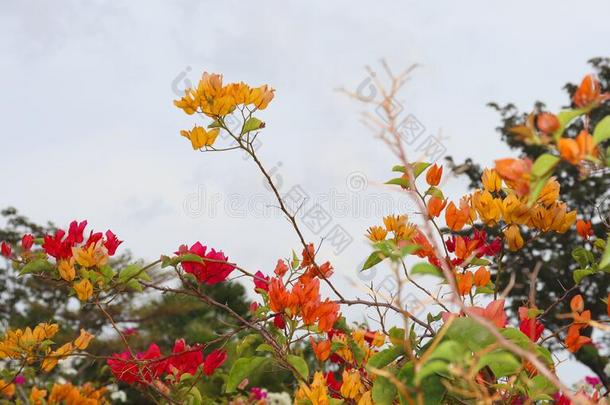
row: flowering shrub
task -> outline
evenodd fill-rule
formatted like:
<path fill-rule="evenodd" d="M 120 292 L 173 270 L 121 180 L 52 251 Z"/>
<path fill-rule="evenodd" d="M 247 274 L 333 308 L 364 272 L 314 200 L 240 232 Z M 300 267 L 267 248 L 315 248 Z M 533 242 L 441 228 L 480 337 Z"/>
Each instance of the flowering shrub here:
<path fill-rule="evenodd" d="M 582 278 L 610 272 L 610 241 L 592 231 L 591 222 L 559 199 L 560 187 L 553 173 L 560 160 L 577 167 L 581 177 L 606 175 L 610 162 L 604 145 L 610 138 L 610 118 L 595 113 L 609 98 L 593 75 L 586 76 L 574 94 L 571 108 L 557 114 L 542 112 L 530 115 L 525 125 L 511 128 L 516 137 L 546 149 L 535 161 L 515 158 L 500 159 L 482 173 L 481 188 L 452 202 L 441 189 L 447 174 L 438 164 L 409 161 L 390 104 L 405 77 L 395 77 L 381 104 L 388 120 L 379 124 L 379 136 L 396 155 L 395 175 L 387 183 L 418 203 L 420 215 L 410 217 L 400 212 L 381 218 L 365 232 L 372 245 L 362 271 L 384 262 L 400 289 L 409 285 L 426 294 L 434 306 L 424 318 L 414 314 L 398 295 L 387 297 L 371 285 L 368 299 L 347 297 L 333 282 L 334 266 L 320 257 L 315 245 L 306 240 L 294 214 L 289 211 L 252 144 L 266 126 L 257 116 L 275 97 L 270 86 L 251 87 L 244 83 L 224 84 L 221 75 L 204 73 L 196 89 L 190 89 L 174 104 L 188 115 L 201 114 L 210 124 L 181 132 L 195 150 L 207 153 L 238 149 L 248 154 L 267 181 L 300 244 L 287 258 L 279 258 L 274 268 L 253 272 L 234 263 L 221 251 L 197 241 L 146 265 L 134 263 L 117 269 L 110 260 L 123 242 L 111 231 L 86 233 L 87 221 L 72 221 L 67 228 L 38 238 L 26 233 L 18 246 L 1 242 L 0 251 L 24 277 L 36 277 L 68 288 L 86 310 L 102 312 L 122 342 L 124 350 L 104 357 L 86 351 L 94 336 L 85 330 L 69 341 L 55 342 L 61 321 L 5 330 L 0 345 L 0 402 L 43 404 L 85 404 L 110 403 L 110 393 L 101 380 L 76 387 L 66 381 L 42 386 L 36 376 L 53 371 L 61 362 L 80 357 L 105 363 L 113 382 L 145 392 L 153 402 L 174 404 L 245 403 L 345 404 L 538 403 L 605 403 L 608 390 L 597 377 L 587 377 L 587 387 L 572 391 L 554 374 L 558 361 L 544 344 L 549 339 L 559 339 L 572 354 L 589 345 L 601 345 L 590 331 L 609 332 L 608 318 L 594 319 L 577 287 Z M 145 289 L 194 298 L 233 317 L 234 330 L 211 341 L 186 342 L 181 336 L 172 336 L 173 350 L 165 351 L 154 342 L 134 348 L 131 329 L 121 328 L 106 307 L 125 290 L 141 292 Z M 583 246 L 573 246 L 573 256 L 580 267 L 566 283 L 575 285 L 551 306 L 569 302 L 569 312 L 562 315 L 566 327 L 549 331 L 542 320 L 550 309 L 536 306 L 536 275 L 540 268 L 531 269 L 530 297 L 515 314 L 506 313 L 505 304 L 511 297 L 512 280 L 503 284 L 499 275 L 515 271 L 503 265 L 504 252 L 518 252 L 529 242 L 522 237 L 525 229 L 532 235 L 578 232 Z M 246 317 L 205 292 L 204 285 L 213 288 L 236 274 L 249 280 L 256 295 Z M 250 377 L 268 364 L 290 371 L 294 379 L 291 398 L 251 384 Z M 341 312 L 347 306 L 361 306 L 377 310 L 379 328 L 349 322 Z M 223 383 L 216 398 L 202 395 L 198 384 L 217 375 Z M 437 277 L 440 291 L 434 294 L 419 282 L 421 276 Z M 244 123 L 237 132 L 226 126 L 228 114 L 241 114 Z M 216 146 L 221 132 L 234 142 L 229 148 Z M 577 122 L 585 127 L 572 139 L 566 129 Z M 239 339 L 237 350 L 225 350 L 224 345 Z M 610 317 L 610 296 L 599 296 L 607 304 Z"/>

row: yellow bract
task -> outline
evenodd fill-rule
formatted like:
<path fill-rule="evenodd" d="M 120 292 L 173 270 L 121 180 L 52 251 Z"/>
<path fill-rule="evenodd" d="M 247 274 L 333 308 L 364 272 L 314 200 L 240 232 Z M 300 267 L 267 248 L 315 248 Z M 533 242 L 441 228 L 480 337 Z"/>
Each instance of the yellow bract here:
<path fill-rule="evenodd" d="M 102 241 L 98 241 L 97 243 L 85 247 L 73 248 L 73 255 L 76 262 L 80 265 L 84 267 L 100 267 L 106 264 L 108 260 L 108 252 L 102 243 Z"/>
<path fill-rule="evenodd" d="M 343 381 L 341 387 L 340 392 L 343 397 L 356 400 L 360 398 L 364 392 L 365 388 L 361 381 L 360 377 L 360 373 L 357 371 L 350 371 L 344 370 L 342 374 Z"/>
<path fill-rule="evenodd" d="M 45 340 L 53 337 L 58 331 L 58 324 L 39 323 L 33 330 L 29 327 L 22 329 L 9 330 L 5 335 L 3 340 L 0 341 L 0 359 L 5 358 L 11 358 L 16 359 L 23 355 L 29 357 L 34 349 Z"/>
<path fill-rule="evenodd" d="M 295 398 L 297 401 L 302 400 L 309 400 L 312 405 L 329 405 L 330 401 L 326 384 L 326 380 L 322 372 L 317 371 L 314 375 L 313 382 L 309 385 L 305 384 L 301 384 L 297 392 L 296 393 Z"/>
<path fill-rule="evenodd" d="M 93 287 L 90 281 L 86 279 L 83 279 L 73 285 L 73 287 L 77 295 L 78 299 L 82 301 L 86 301 L 92 296 L 93 292 Z"/>
<path fill-rule="evenodd" d="M 222 75 L 216 74 L 210 74 L 205 71 L 196 89 L 187 89 L 184 96 L 179 100 L 174 101 L 175 105 L 189 115 L 199 112 L 214 118 L 222 117 L 230 113 L 239 105 L 250 106 L 253 108 L 261 110 L 265 109 L 272 100 L 274 96 L 274 89 L 266 85 L 254 88 L 251 88 L 246 84 L 242 82 L 228 84 L 223 86 L 223 79 Z"/>
<path fill-rule="evenodd" d="M 219 134 L 220 130 L 217 128 L 207 131 L 202 127 L 196 126 L 190 131 L 184 130 L 180 131 L 181 135 L 185 137 L 191 141 L 194 150 L 200 149 L 206 146 L 212 146 L 216 139 Z"/>
<path fill-rule="evenodd" d="M 74 280 L 76 274 L 74 266 L 74 259 L 72 258 L 69 260 L 60 260 L 58 264 L 58 268 L 61 278 L 65 280 L 66 281 L 70 281 Z"/>

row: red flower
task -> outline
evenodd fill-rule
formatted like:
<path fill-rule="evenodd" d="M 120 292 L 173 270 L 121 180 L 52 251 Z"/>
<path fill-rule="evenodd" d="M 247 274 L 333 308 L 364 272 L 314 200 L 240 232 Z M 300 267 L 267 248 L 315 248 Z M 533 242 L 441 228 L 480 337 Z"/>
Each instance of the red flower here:
<path fill-rule="evenodd" d="M 106 240 L 104 243 L 104 245 L 108 251 L 108 253 L 110 256 L 114 255 L 118 247 L 123 241 L 119 240 L 116 236 L 112 231 L 108 230 L 105 235 L 106 235 Z"/>
<path fill-rule="evenodd" d="M 520 330 L 533 341 L 535 342 L 539 339 L 542 334 L 544 330 L 544 325 L 539 321 L 535 319 L 524 319 L 520 322 L 519 327 Z"/>
<path fill-rule="evenodd" d="M 167 363 L 167 370 L 179 378 L 186 373 L 194 375 L 201 364 L 203 364 L 204 360 L 203 354 L 201 348 L 195 347 L 190 347 L 186 345 L 184 339 L 176 339 L 172 354 Z"/>
<path fill-rule="evenodd" d="M 103 235 L 101 232 L 97 232 L 95 233 L 92 231 L 91 231 L 89 236 L 85 245 L 88 247 L 91 245 L 96 243 L 102 239 Z"/>
<path fill-rule="evenodd" d="M 228 263 L 228 258 L 224 255 L 222 251 L 216 251 L 213 249 L 206 253 L 207 247 L 202 245 L 200 242 L 196 242 L 188 250 L 181 248 L 177 254 L 191 253 L 201 257 L 204 261 L 203 263 L 186 261 L 181 263 L 185 272 L 192 274 L 196 277 L 199 282 L 210 285 L 216 284 L 226 280 L 229 275 L 235 268 L 232 264 Z M 211 260 L 206 262 L 205 258 Z"/>
<path fill-rule="evenodd" d="M 11 256 L 12 252 L 11 246 L 10 245 L 3 241 L 0 246 L 0 252 L 2 256 L 7 257 L 7 258 Z"/>
<path fill-rule="evenodd" d="M 28 251 L 30 250 L 32 246 L 34 241 L 34 237 L 30 234 L 24 234 L 22 238 L 21 244 L 24 251 Z"/>
<path fill-rule="evenodd" d="M 76 221 L 72 221 L 69 226 L 67 239 L 71 245 L 74 245 L 83 242 L 84 238 L 83 236 L 84 230 L 87 224 L 86 220 L 79 223 Z"/>
<path fill-rule="evenodd" d="M 283 315 L 278 313 L 278 314 L 275 315 L 273 322 L 275 326 L 279 329 L 284 329 L 284 328 L 286 325 Z"/>
<path fill-rule="evenodd" d="M 145 353 L 138 353 L 134 359 L 128 351 L 113 355 L 112 358 L 106 361 L 116 379 L 128 383 L 128 384 L 149 382 L 160 377 L 167 367 L 167 361 L 161 360 L 156 360 L 162 357 L 159 347 L 154 343 L 149 346 Z M 137 364 L 134 360 L 140 360 Z M 149 359 L 151 361 L 142 362 Z"/>
<path fill-rule="evenodd" d="M 333 372 L 329 372 L 325 375 L 326 379 L 326 382 L 328 387 L 331 391 L 331 395 L 335 398 L 339 398 L 340 397 L 338 394 L 340 391 L 342 384 L 342 382 L 336 380 L 336 379 Z"/>
<path fill-rule="evenodd" d="M 222 365 L 226 361 L 227 357 L 227 353 L 221 350 L 216 349 L 205 357 L 203 370 L 206 375 L 212 375 L 216 369 Z"/>
<path fill-rule="evenodd" d="M 284 261 L 285 260 L 279 259 L 278 260 L 274 271 L 277 276 L 282 277 L 288 270 L 288 268 Z"/>
<path fill-rule="evenodd" d="M 54 236 L 48 235 L 44 235 L 42 247 L 45 252 L 49 255 L 57 259 L 66 259 L 72 257 L 72 247 L 71 243 L 67 239 L 63 240 L 65 235 L 65 231 L 61 230 L 57 230 Z"/>
<path fill-rule="evenodd" d="M 268 291 L 269 287 L 269 280 L 270 280 L 269 276 L 265 276 L 261 271 L 257 271 L 254 276 L 253 279 L 255 287 L 255 290 L 260 289 L 265 290 L 263 291 Z"/>

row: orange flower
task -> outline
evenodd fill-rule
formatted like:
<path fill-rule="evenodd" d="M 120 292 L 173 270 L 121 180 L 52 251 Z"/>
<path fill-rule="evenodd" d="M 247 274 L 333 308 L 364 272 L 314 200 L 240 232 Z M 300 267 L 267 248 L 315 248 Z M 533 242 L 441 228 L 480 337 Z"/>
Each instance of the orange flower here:
<path fill-rule="evenodd" d="M 441 180 L 443 170 L 442 166 L 438 166 L 435 164 L 429 168 L 426 174 L 426 179 L 427 183 L 431 186 L 437 186 L 440 182 L 440 178 Z"/>
<path fill-rule="evenodd" d="M 289 294 L 281 280 L 277 278 L 272 278 L 269 283 L 269 288 L 268 292 L 269 298 L 269 305 L 271 310 L 279 313 L 283 312 L 289 306 L 290 302 L 290 294 Z"/>
<path fill-rule="evenodd" d="M 429 200 L 427 205 L 429 217 L 438 217 L 447 204 L 447 200 L 443 200 L 437 197 L 433 196 Z"/>
<path fill-rule="evenodd" d="M 512 252 L 518 250 L 523 247 L 524 243 L 523 237 L 521 236 L 519 226 L 513 224 L 504 230 L 504 234 L 509 248 Z"/>
<path fill-rule="evenodd" d="M 384 228 L 380 226 L 372 226 L 367 229 L 368 236 L 367 234 L 368 239 L 374 242 L 382 241 L 386 238 L 388 231 Z"/>
<path fill-rule="evenodd" d="M 464 272 L 466 273 L 456 275 L 456 280 L 459 294 L 462 296 L 469 294 L 472 288 L 473 284 L 473 273 L 469 271 Z"/>
<path fill-rule="evenodd" d="M 576 222 L 576 228 L 578 235 L 584 239 L 589 239 L 589 237 L 594 235 L 594 233 L 592 229 L 592 225 L 590 221 L 585 221 L 581 219 Z"/>
<path fill-rule="evenodd" d="M 502 218 L 502 201 L 498 198 L 494 198 L 490 192 L 478 190 L 472 194 L 472 202 L 481 220 L 488 226 L 493 226 Z"/>
<path fill-rule="evenodd" d="M 0 379 L 0 386 L 1 390 L 0 391 L 0 395 L 5 397 L 8 398 L 12 398 L 15 393 L 16 389 L 15 384 L 12 383 L 8 384 L 8 380 L 6 383 L 4 380 Z"/>
<path fill-rule="evenodd" d="M 529 183 L 532 164 L 531 160 L 527 159 L 516 159 L 508 158 L 495 161 L 495 169 L 500 176 L 519 196 L 523 196 L 529 194 Z"/>
<path fill-rule="evenodd" d="M 573 312 L 577 312 L 579 313 L 583 311 L 584 309 L 584 302 L 583 297 L 579 294 L 578 294 L 571 299 L 570 303 L 570 307 Z"/>
<path fill-rule="evenodd" d="M 277 276 L 282 277 L 288 270 L 288 268 L 286 264 L 283 259 L 278 259 L 276 266 L 274 271 Z"/>
<path fill-rule="evenodd" d="M 495 169 L 485 169 L 481 178 L 483 185 L 484 189 L 489 192 L 496 192 L 500 190 L 502 185 L 502 180 L 498 174 Z"/>
<path fill-rule="evenodd" d="M 328 359 L 330 355 L 331 345 L 331 340 L 323 340 L 316 343 L 312 336 L 310 336 L 309 339 L 313 350 L 316 357 L 319 361 L 324 361 Z"/>
<path fill-rule="evenodd" d="M 313 262 L 315 255 L 315 251 L 313 243 L 309 243 L 306 249 L 303 249 L 302 254 L 302 266 L 305 267 L 309 266 Z"/>
<path fill-rule="evenodd" d="M 32 387 L 30 395 L 30 401 L 35 405 L 42 405 L 43 401 L 47 395 L 47 391 L 43 389 L 39 389 L 36 387 Z"/>
<path fill-rule="evenodd" d="M 560 138 L 557 145 L 561 158 L 567 161 L 574 165 L 579 163 L 581 159 L 580 158 L 579 148 L 577 143 L 574 139 L 568 138 Z"/>
<path fill-rule="evenodd" d="M 462 237 L 457 235 L 455 246 L 455 254 L 458 259 L 465 260 L 474 257 L 476 248 L 479 246 L 480 241 L 477 239 L 472 239 L 467 241 Z"/>
<path fill-rule="evenodd" d="M 580 336 L 580 327 L 577 325 L 571 325 L 568 330 L 568 332 L 564 342 L 569 351 L 573 353 L 577 352 L 583 346 L 587 344 L 591 344 L 592 342 L 590 338 L 585 336 Z"/>
<path fill-rule="evenodd" d="M 610 96 L 608 93 L 601 94 L 601 86 L 599 81 L 592 73 L 584 77 L 572 98 L 573 103 L 580 108 L 589 106 L 593 104 L 597 104 L 609 98 Z"/>
<path fill-rule="evenodd" d="M 327 332 L 331 330 L 334 324 L 339 317 L 339 304 L 332 302 L 327 299 L 326 301 L 320 304 L 315 312 L 318 319 L 318 329 L 323 332 Z"/>
<path fill-rule="evenodd" d="M 463 228 L 466 223 L 470 218 L 470 212 L 469 208 L 465 207 L 457 208 L 453 202 L 450 202 L 445 211 L 445 220 L 449 228 L 454 231 L 459 231 Z"/>
<path fill-rule="evenodd" d="M 561 138 L 558 142 L 558 149 L 562 158 L 572 164 L 575 165 L 579 164 L 582 160 L 588 156 L 597 156 L 598 152 L 592 137 L 586 130 L 582 130 L 576 137 L 575 139 L 567 138 Z"/>
<path fill-rule="evenodd" d="M 490 282 L 491 278 L 490 272 L 484 267 L 482 266 L 475 272 L 474 277 L 474 282 L 475 286 L 480 287 L 486 286 L 489 282 Z"/>
<path fill-rule="evenodd" d="M 546 134 L 551 134 L 558 130 L 560 126 L 559 120 L 557 118 L 553 113 L 543 112 L 537 115 L 536 122 L 537 127 L 540 131 Z"/>
<path fill-rule="evenodd" d="M 485 308 L 477 307 L 471 307 L 470 310 L 476 314 L 492 322 L 496 327 L 500 328 L 504 328 L 507 323 L 507 318 L 504 309 L 505 299 L 500 299 L 490 302 Z"/>

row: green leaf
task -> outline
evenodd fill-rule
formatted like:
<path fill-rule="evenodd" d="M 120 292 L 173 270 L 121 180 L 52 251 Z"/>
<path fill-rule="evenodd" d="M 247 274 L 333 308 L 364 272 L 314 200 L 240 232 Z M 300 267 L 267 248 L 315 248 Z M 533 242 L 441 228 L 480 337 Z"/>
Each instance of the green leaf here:
<path fill-rule="evenodd" d="M 110 266 L 106 265 L 107 266 L 102 266 L 99 270 L 100 272 L 104 277 L 106 281 L 108 281 L 112 279 L 116 274 L 116 273 Z"/>
<path fill-rule="evenodd" d="M 237 346 L 236 349 L 236 353 L 241 356 L 248 349 L 259 340 L 259 335 L 257 334 L 250 334 L 246 336 L 245 336 Z"/>
<path fill-rule="evenodd" d="M 417 274 L 430 275 L 443 278 L 443 274 L 440 269 L 433 265 L 424 261 L 413 266 L 411 273 L 413 275 Z"/>
<path fill-rule="evenodd" d="M 598 122 L 594 130 L 593 135 L 593 141 L 596 145 L 610 138 L 610 114 Z"/>
<path fill-rule="evenodd" d="M 573 278 L 575 283 L 578 284 L 582 281 L 582 279 L 588 276 L 592 275 L 596 273 L 593 269 L 589 268 L 585 269 L 578 269 L 573 272 Z"/>
<path fill-rule="evenodd" d="M 142 286 L 137 279 L 130 279 L 125 285 L 132 290 L 140 292 L 143 291 L 143 287 Z"/>
<path fill-rule="evenodd" d="M 531 206 L 534 204 L 540 195 L 545 185 L 551 176 L 551 173 L 550 173 L 543 177 L 537 177 L 533 176 L 530 185 L 531 190 L 528 199 L 528 205 Z"/>
<path fill-rule="evenodd" d="M 379 251 L 373 251 L 375 252 L 371 253 L 365 262 L 361 271 L 367 270 L 368 269 L 374 266 L 379 263 L 385 258 L 383 254 Z"/>
<path fill-rule="evenodd" d="M 572 257 L 576 260 L 579 265 L 584 268 L 586 267 L 594 261 L 593 253 L 582 247 L 578 247 L 573 249 L 571 253 Z"/>
<path fill-rule="evenodd" d="M 409 187 L 409 183 L 408 179 L 404 178 L 395 178 L 385 182 L 385 184 L 392 185 L 399 185 L 402 187 L 408 188 Z"/>
<path fill-rule="evenodd" d="M 432 186 L 430 186 L 426 192 L 425 195 L 430 195 L 434 197 L 436 197 L 442 200 L 444 200 L 444 196 L 443 192 L 439 188 Z"/>
<path fill-rule="evenodd" d="M 532 167 L 532 171 L 531 172 L 533 176 L 540 178 L 546 176 L 555 166 L 559 161 L 559 157 L 546 153 L 539 156 L 534 163 Z"/>
<path fill-rule="evenodd" d="M 54 270 L 54 266 L 49 263 L 46 259 L 39 258 L 29 262 L 24 266 L 19 273 L 19 275 L 23 275 L 31 273 L 40 273 Z"/>
<path fill-rule="evenodd" d="M 373 403 L 378 404 L 392 404 L 397 393 L 397 389 L 391 381 L 384 377 L 379 376 L 375 379 L 372 390 L 372 395 Z"/>
<path fill-rule="evenodd" d="M 469 264 L 479 266 L 486 266 L 491 264 L 491 262 L 489 260 L 481 258 L 474 257 L 472 260 L 470 260 Z"/>
<path fill-rule="evenodd" d="M 472 351 L 478 351 L 486 347 L 491 344 L 496 340 L 492 334 L 483 326 L 476 322 L 474 319 L 466 317 L 462 317 L 454 320 L 447 332 L 447 337 L 458 342 L 467 347 Z"/>
<path fill-rule="evenodd" d="M 354 341 L 350 339 L 348 342 L 348 345 L 353 354 L 354 358 L 355 359 L 357 364 L 361 364 L 363 359 L 364 359 L 365 354 L 362 348 Z"/>
<path fill-rule="evenodd" d="M 229 393 L 235 392 L 237 387 L 240 383 L 263 365 L 268 359 L 264 357 L 244 357 L 238 359 L 233 365 L 229 373 L 226 386 L 226 392 Z"/>
<path fill-rule="evenodd" d="M 264 344 L 260 344 L 256 349 L 257 352 L 274 352 L 274 349 L 268 344 L 262 343 Z"/>
<path fill-rule="evenodd" d="M 287 358 L 288 363 L 293 366 L 303 379 L 307 381 L 308 379 L 309 374 L 309 370 L 308 366 L 306 362 L 302 357 L 294 355 L 288 355 Z"/>
<path fill-rule="evenodd" d="M 416 180 L 420 174 L 424 172 L 430 165 L 431 167 L 431 163 L 423 162 L 417 162 L 413 164 L 411 164 L 411 166 L 413 170 L 413 175 Z M 407 173 L 407 170 L 405 166 L 400 165 L 397 165 L 393 166 L 392 171 L 395 172 Z"/>
<path fill-rule="evenodd" d="M 458 359 L 465 354 L 465 347 L 457 341 L 453 340 L 445 340 L 438 345 L 429 357 L 430 360 L 439 359 L 449 361 L 453 360 Z"/>
<path fill-rule="evenodd" d="M 610 234 L 608 238 L 608 240 L 607 238 L 605 249 L 603 254 L 602 255 L 599 265 L 600 268 L 603 268 L 609 265 L 610 265 Z"/>
<path fill-rule="evenodd" d="M 243 134 L 260 129 L 264 128 L 266 124 L 262 121 L 254 117 L 251 117 L 244 123 L 241 134 Z"/>
<path fill-rule="evenodd" d="M 484 355 L 480 358 L 477 364 L 477 371 L 487 366 L 491 369 L 496 377 L 500 378 L 517 373 L 521 367 L 521 362 L 511 353 L 505 350 L 498 350 L 491 352 Z"/>
<path fill-rule="evenodd" d="M 126 267 L 120 271 L 119 275 L 118 280 L 120 283 L 124 283 L 136 276 L 138 273 L 142 268 L 140 265 L 135 264 L 131 264 Z"/>
<path fill-rule="evenodd" d="M 367 366 L 379 369 L 384 368 L 391 363 L 404 354 L 404 347 L 401 345 L 396 345 L 383 350 L 375 354 L 368 359 Z"/>
<path fill-rule="evenodd" d="M 203 263 L 203 259 L 199 256 L 195 254 L 188 253 L 172 258 L 171 263 L 174 267 L 175 266 L 180 263 L 185 262 L 190 262 Z"/>
<path fill-rule="evenodd" d="M 560 125 L 556 132 L 553 135 L 554 139 L 557 140 L 562 136 L 568 124 L 574 119 L 586 112 L 582 109 L 570 109 L 568 110 L 564 110 L 558 113 L 557 116 Z"/>
<path fill-rule="evenodd" d="M 422 382 L 421 381 L 427 377 L 437 373 L 446 373 L 448 368 L 449 363 L 447 361 L 440 359 L 430 360 L 426 362 L 420 370 L 416 374 L 414 381 L 415 384 L 418 385 Z"/>

